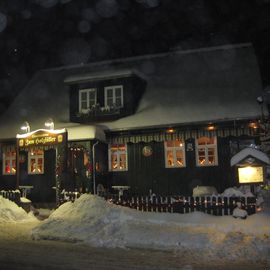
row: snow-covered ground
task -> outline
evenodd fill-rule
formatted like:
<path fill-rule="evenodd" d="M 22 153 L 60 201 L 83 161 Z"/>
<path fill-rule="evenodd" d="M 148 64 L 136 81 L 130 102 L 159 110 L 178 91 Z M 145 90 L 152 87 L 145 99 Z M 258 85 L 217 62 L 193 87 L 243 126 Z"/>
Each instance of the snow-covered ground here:
<path fill-rule="evenodd" d="M 192 258 L 199 258 L 203 256 L 210 261 L 222 260 L 239 262 L 240 261 L 270 264 L 270 215 L 269 198 L 265 201 L 263 211 L 244 219 L 236 219 L 231 216 L 214 216 L 198 212 L 186 214 L 157 213 L 153 212 L 143 212 L 112 204 L 100 197 L 88 194 L 84 194 L 73 203 L 68 201 L 53 212 L 40 209 L 41 213 L 51 215 L 42 222 L 35 218 L 33 214 L 28 214 L 14 203 L 0 196 L 0 238 L 15 241 L 22 239 L 31 239 L 50 240 L 57 240 L 80 243 L 94 247 L 117 248 L 147 248 L 155 250 L 170 250 L 182 254 L 192 254 Z"/>
<path fill-rule="evenodd" d="M 123 248 L 130 247 L 134 247 L 191 252 L 191 254 L 203 254 L 211 260 L 218 259 L 258 261 L 270 263 L 270 212 L 266 206 L 264 211 L 248 217 L 247 219 L 235 219 L 231 216 L 227 216 L 219 217 L 197 212 L 186 214 L 156 213 L 143 212 L 111 204 L 103 199 L 93 195 L 85 194 L 73 203 L 68 201 L 51 214 L 49 218 L 45 220 L 32 230 L 32 235 L 33 239 L 47 239 L 80 242 L 97 247 L 108 247 L 112 248 L 119 247 Z"/>

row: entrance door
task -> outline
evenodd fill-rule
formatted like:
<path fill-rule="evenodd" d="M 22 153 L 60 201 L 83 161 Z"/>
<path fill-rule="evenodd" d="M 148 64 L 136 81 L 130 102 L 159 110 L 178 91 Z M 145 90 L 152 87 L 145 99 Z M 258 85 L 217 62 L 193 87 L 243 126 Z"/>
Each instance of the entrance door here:
<path fill-rule="evenodd" d="M 44 177 L 45 183 L 41 183 L 40 187 L 44 190 L 44 194 L 43 199 L 45 201 L 51 202 L 55 202 L 56 198 L 56 190 L 55 188 L 56 184 L 56 180 L 55 176 L 56 172 L 56 150 L 54 149 L 49 149 L 44 152 Z"/>
<path fill-rule="evenodd" d="M 69 163 L 68 168 L 70 181 L 69 179 L 69 187 L 66 187 L 70 190 L 76 190 L 80 192 L 85 192 L 89 191 L 90 186 L 89 185 L 89 180 L 87 177 L 87 166 L 89 163 L 89 153 L 84 149 L 86 148 L 73 146 L 68 149 L 68 157 Z"/>

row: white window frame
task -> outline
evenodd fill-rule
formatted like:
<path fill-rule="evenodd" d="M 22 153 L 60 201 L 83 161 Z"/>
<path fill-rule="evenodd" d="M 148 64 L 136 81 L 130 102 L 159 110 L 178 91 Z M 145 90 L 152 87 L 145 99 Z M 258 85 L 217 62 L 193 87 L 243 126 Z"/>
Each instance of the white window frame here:
<path fill-rule="evenodd" d="M 117 169 L 113 169 L 111 165 L 111 159 L 112 153 L 111 148 L 111 144 L 109 144 L 108 153 L 109 170 L 110 171 L 117 171 L 119 172 L 124 171 L 128 171 L 128 157 L 127 144 L 123 144 L 125 145 L 125 151 L 122 151 L 118 150 L 116 154 L 117 156 Z M 126 158 L 125 162 L 126 164 L 126 168 L 124 169 L 119 169 L 120 165 L 120 156 L 121 154 L 125 154 Z M 120 145 L 118 144 L 113 144 L 116 145 Z"/>
<path fill-rule="evenodd" d="M 43 154 L 37 154 L 31 155 L 31 149 L 29 149 L 28 154 L 28 174 L 34 175 L 37 174 L 44 174 L 44 150 L 42 150 L 43 152 Z M 38 159 L 41 158 L 42 158 L 42 171 L 40 172 L 31 172 L 31 159 L 35 159 L 35 163 L 38 164 Z"/>
<path fill-rule="evenodd" d="M 217 142 L 217 138 L 215 135 L 214 140 L 214 144 L 210 144 L 200 145 L 198 144 L 198 140 L 204 137 L 197 138 L 196 141 L 196 166 L 199 167 L 205 167 L 214 166 L 218 166 L 218 159 Z M 212 163 L 214 164 L 209 163 L 208 153 L 208 149 L 213 149 L 214 147 L 215 163 Z M 204 149 L 205 151 L 205 162 L 204 164 L 200 164 L 199 161 L 199 149 Z M 205 137 L 209 138 L 210 137 L 204 136 Z"/>
<path fill-rule="evenodd" d="M 4 150 L 3 155 L 2 153 L 3 162 L 2 167 L 2 171 L 3 175 L 15 175 L 16 173 L 16 153 L 15 156 L 7 157 L 6 156 L 6 152 L 10 152 L 15 151 L 17 150 L 11 148 L 8 150 L 9 149 Z M 8 161 L 10 168 L 11 168 L 10 173 L 7 173 L 5 169 L 6 169 L 5 166 L 6 168 L 5 164 L 6 166 L 6 161 Z M 15 171 L 12 171 L 13 166 L 12 165 L 12 161 L 15 161 Z"/>
<path fill-rule="evenodd" d="M 124 104 L 123 93 L 123 85 L 115 85 L 113 86 L 108 86 L 104 88 L 104 94 L 105 102 L 104 100 L 105 107 L 108 107 L 109 106 L 107 101 L 108 97 L 107 99 L 107 94 L 108 90 L 112 89 L 113 91 L 113 104 L 117 103 L 116 102 L 116 98 L 115 91 L 116 93 L 116 88 L 120 88 L 121 90 L 121 106 L 117 108 L 122 108 Z"/>
<path fill-rule="evenodd" d="M 185 145 L 184 141 L 181 141 L 182 145 L 183 146 L 171 146 L 173 147 L 167 146 L 167 141 L 164 141 L 164 145 L 165 163 L 165 168 L 182 168 L 186 167 L 186 160 L 185 149 Z M 168 151 L 172 151 L 173 155 L 174 165 L 170 166 L 168 165 L 167 152 Z M 176 155 L 177 151 L 182 151 L 183 155 L 183 165 L 178 165 L 177 161 L 177 157 Z M 171 141 L 175 141 L 177 140 L 173 140 Z"/>
<path fill-rule="evenodd" d="M 89 99 L 89 94 L 93 92 L 95 93 L 95 101 L 94 105 L 98 104 L 97 103 L 97 93 L 96 88 L 90 88 L 88 89 L 83 89 L 79 90 L 79 112 L 84 112 L 84 110 L 85 110 L 89 111 L 88 110 L 92 108 L 90 108 Z M 86 93 L 87 97 L 86 101 L 87 103 L 87 109 L 82 109 L 82 94 L 85 93 Z"/>

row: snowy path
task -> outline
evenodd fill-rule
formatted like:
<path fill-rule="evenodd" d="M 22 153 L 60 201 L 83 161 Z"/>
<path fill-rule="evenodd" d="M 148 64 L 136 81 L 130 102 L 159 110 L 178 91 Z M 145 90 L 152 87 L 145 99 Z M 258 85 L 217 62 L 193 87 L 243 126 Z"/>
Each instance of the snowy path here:
<path fill-rule="evenodd" d="M 233 263 L 228 265 L 228 262 L 217 261 L 207 262 L 207 258 L 203 260 L 196 255 L 189 252 L 185 254 L 171 251 L 159 251 L 136 249 L 117 249 L 95 248 L 87 246 L 81 244 L 67 243 L 55 241 L 35 241 L 31 240 L 30 233 L 31 228 L 35 226 L 35 223 L 28 223 L 18 224 L 0 224 L 0 269 L 6 270 L 41 269 L 63 269 L 67 270 L 86 269 L 91 269 L 104 270 L 102 269 L 119 270 L 125 269 L 163 270 L 184 269 L 182 270 L 203 269 L 233 269 L 258 270 L 269 269 L 269 265 L 261 265 L 242 263 Z"/>

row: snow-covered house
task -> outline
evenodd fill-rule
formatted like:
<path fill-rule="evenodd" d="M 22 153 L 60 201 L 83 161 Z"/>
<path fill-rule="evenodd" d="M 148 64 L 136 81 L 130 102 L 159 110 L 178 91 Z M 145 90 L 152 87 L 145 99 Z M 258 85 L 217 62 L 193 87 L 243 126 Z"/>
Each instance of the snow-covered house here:
<path fill-rule="evenodd" d="M 189 194 L 195 185 L 215 186 L 219 192 L 235 184 L 234 172 L 230 166 L 230 157 L 241 149 L 258 142 L 257 120 L 261 117 L 261 110 L 256 100 L 262 89 L 258 64 L 251 44 L 239 44 L 182 51 L 176 50 L 167 53 L 92 63 L 83 65 L 42 70 L 36 73 L 6 112 L 0 119 L 1 161 L 0 188 L 7 189 L 19 186 L 30 186 L 32 199 L 38 201 L 46 201 L 55 199 L 55 190 L 80 188 L 93 190 L 100 183 L 111 192 L 114 185 L 128 186 L 130 193 L 147 194 L 151 191 L 158 194 Z M 54 130 L 41 130 L 49 117 L 54 121 Z M 27 121 L 33 132 L 22 135 L 21 124 Z M 31 136 L 32 144 L 25 143 Z M 37 143 L 33 138 L 40 138 Z"/>

